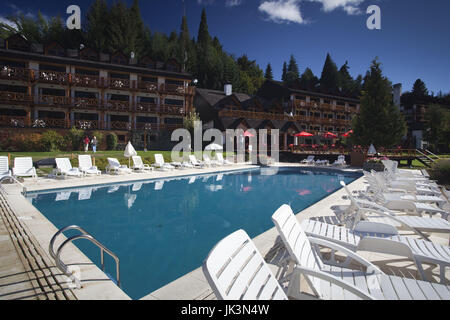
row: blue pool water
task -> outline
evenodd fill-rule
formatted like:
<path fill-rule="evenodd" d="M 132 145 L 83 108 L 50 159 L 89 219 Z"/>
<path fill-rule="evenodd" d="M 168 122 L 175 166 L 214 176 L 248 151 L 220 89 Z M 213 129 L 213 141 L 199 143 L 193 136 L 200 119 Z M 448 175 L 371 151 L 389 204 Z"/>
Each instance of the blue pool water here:
<path fill-rule="evenodd" d="M 58 229 L 73 224 L 81 226 L 116 254 L 120 259 L 122 289 L 133 299 L 138 299 L 200 266 L 211 248 L 222 238 L 238 229 L 244 229 L 252 238 L 273 227 L 271 216 L 278 207 L 285 203 L 290 204 L 295 212 L 300 211 L 340 188 L 339 181 L 351 182 L 360 176 L 359 174 L 315 170 L 305 171 L 298 168 L 281 168 L 276 175 L 265 175 L 260 169 L 217 175 L 184 177 L 170 180 L 151 181 L 73 189 L 58 190 L 53 192 L 43 192 L 27 195 L 32 202 Z M 73 242 L 98 266 L 100 259 L 99 249 L 84 239 Z M 115 278 L 114 261 L 105 254 L 106 272 Z M 73 235 L 69 231 L 65 235 Z"/>

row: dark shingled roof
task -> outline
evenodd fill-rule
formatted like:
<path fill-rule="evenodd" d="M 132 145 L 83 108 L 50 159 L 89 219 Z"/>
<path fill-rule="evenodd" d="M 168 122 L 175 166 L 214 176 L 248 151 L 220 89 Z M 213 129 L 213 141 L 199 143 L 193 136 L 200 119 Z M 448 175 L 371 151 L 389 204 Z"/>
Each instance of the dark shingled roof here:
<path fill-rule="evenodd" d="M 201 88 L 196 88 L 196 94 L 198 94 L 202 96 L 211 106 L 215 106 L 220 103 L 221 99 L 230 98 L 225 95 L 224 91 L 207 89 Z M 236 99 L 240 102 L 242 102 L 249 99 L 250 97 L 249 95 L 242 93 L 232 93 L 232 96 L 236 97 Z"/>

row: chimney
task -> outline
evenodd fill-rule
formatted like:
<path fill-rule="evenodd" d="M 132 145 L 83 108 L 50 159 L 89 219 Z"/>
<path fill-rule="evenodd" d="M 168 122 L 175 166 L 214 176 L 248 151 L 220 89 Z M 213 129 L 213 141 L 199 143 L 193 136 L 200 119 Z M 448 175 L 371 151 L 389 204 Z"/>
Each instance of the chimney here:
<path fill-rule="evenodd" d="M 225 84 L 224 87 L 224 92 L 226 96 L 228 96 L 232 94 L 232 85 L 230 84 Z"/>
<path fill-rule="evenodd" d="M 402 84 L 400 83 L 393 85 L 393 101 L 396 106 L 400 109 L 401 104 L 400 97 L 401 99 L 402 89 Z"/>

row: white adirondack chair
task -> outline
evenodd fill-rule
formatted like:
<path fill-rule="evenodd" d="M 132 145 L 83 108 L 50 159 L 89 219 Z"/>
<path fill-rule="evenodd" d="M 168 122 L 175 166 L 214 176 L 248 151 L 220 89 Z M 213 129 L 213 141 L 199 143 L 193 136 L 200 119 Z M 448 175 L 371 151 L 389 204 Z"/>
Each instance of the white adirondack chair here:
<path fill-rule="evenodd" d="M 5 177 L 13 177 L 11 176 L 11 172 L 9 169 L 9 164 L 8 157 L 6 156 L 0 156 L 0 180 Z"/>
<path fill-rule="evenodd" d="M 106 167 L 106 171 L 107 173 L 122 174 L 128 174 L 132 173 L 132 169 L 128 168 L 128 166 L 126 165 L 121 165 L 117 158 L 108 158 L 110 157 L 107 158 L 108 162 L 108 166 Z"/>
<path fill-rule="evenodd" d="M 301 163 L 304 164 L 315 164 L 314 160 L 315 156 L 313 155 L 309 155 L 307 158 L 302 160 Z"/>
<path fill-rule="evenodd" d="M 219 152 L 216 152 L 216 158 L 218 162 L 222 165 L 232 165 L 233 163 L 229 161 L 228 160 L 223 158 L 223 154 Z"/>
<path fill-rule="evenodd" d="M 363 223 L 360 222 L 361 231 L 357 230 L 353 230 L 343 227 L 310 219 L 304 219 L 301 224 L 302 228 L 309 237 L 315 237 L 334 242 L 353 251 L 366 251 L 397 255 L 407 257 L 414 261 L 423 279 L 427 279 L 422 267 L 422 263 L 431 263 L 440 266 L 440 277 L 441 283 L 445 283 L 445 268 L 450 267 L 450 247 L 411 237 L 398 235 L 397 230 L 390 225 L 386 225 L 386 233 L 367 233 L 363 231 Z M 368 226 L 372 222 L 363 222 Z"/>
<path fill-rule="evenodd" d="M 33 177 L 35 180 L 37 177 L 36 170 L 33 165 L 33 162 L 31 157 L 16 157 L 14 160 L 14 166 L 12 170 L 12 172 L 14 177 Z"/>
<path fill-rule="evenodd" d="M 203 159 L 205 164 L 210 167 L 213 166 L 217 166 L 221 164 L 214 160 L 211 160 L 208 155 L 204 153 L 203 155 Z"/>
<path fill-rule="evenodd" d="M 168 163 L 165 163 L 164 159 L 162 155 L 163 154 L 156 154 L 154 155 L 155 161 L 156 162 L 152 165 L 156 168 L 164 171 L 168 170 L 172 170 L 176 167 Z"/>
<path fill-rule="evenodd" d="M 99 175 L 102 173 L 101 172 L 97 167 L 92 165 L 92 160 L 90 155 L 78 155 L 79 166 L 79 170 L 85 174 L 90 174 Z"/>
<path fill-rule="evenodd" d="M 287 296 L 270 269 L 248 235 L 244 230 L 238 230 L 229 235 L 216 244 L 209 253 L 202 266 L 203 273 L 217 298 L 223 300 L 287 300 Z"/>
<path fill-rule="evenodd" d="M 205 166 L 205 164 L 204 163 L 199 161 L 194 155 L 189 155 L 189 160 L 192 165 L 196 168 L 204 168 Z"/>
<path fill-rule="evenodd" d="M 83 176 L 83 173 L 77 168 L 73 168 L 69 159 L 70 158 L 55 158 L 56 165 L 57 167 L 53 173 L 57 176 L 62 176 L 65 178 L 68 176 L 74 176 L 79 177 Z"/>
<path fill-rule="evenodd" d="M 148 164 L 144 164 L 142 160 L 141 156 L 132 156 L 132 158 L 133 164 L 132 169 L 137 171 L 140 172 L 145 172 L 152 171 L 154 167 L 150 167 Z"/>
<path fill-rule="evenodd" d="M 431 218 L 427 217 L 403 215 L 398 215 L 394 212 L 372 201 L 357 199 L 353 196 L 346 186 L 345 182 L 341 181 L 340 183 L 344 188 L 351 202 L 351 204 L 347 210 L 347 214 L 354 215 L 353 224 L 352 229 L 356 228 L 360 220 L 379 222 L 383 224 L 389 224 L 397 228 L 405 228 L 412 231 L 425 239 L 429 240 L 429 236 L 425 234 L 434 232 L 439 233 L 450 233 L 450 222 L 443 219 L 435 217 Z M 375 227 L 371 232 L 380 232 Z"/>
<path fill-rule="evenodd" d="M 423 281 L 388 275 L 384 273 L 374 265 L 354 252 L 333 242 L 313 237 L 308 238 L 288 205 L 283 205 L 273 214 L 272 219 L 290 256 L 289 267 L 294 270 L 285 277 L 289 282 L 288 296 L 292 292 L 300 292 L 300 275 L 304 275 L 315 295 L 325 300 L 334 299 L 344 300 L 363 299 L 383 299 L 392 300 L 405 299 L 409 300 L 414 299 L 441 299 L 446 300 L 450 298 L 450 288 L 444 285 Z M 365 271 L 355 270 L 344 267 L 326 264 L 320 259 L 318 246 L 327 247 L 348 255 L 347 264 L 352 259 L 358 262 L 365 267 Z"/>

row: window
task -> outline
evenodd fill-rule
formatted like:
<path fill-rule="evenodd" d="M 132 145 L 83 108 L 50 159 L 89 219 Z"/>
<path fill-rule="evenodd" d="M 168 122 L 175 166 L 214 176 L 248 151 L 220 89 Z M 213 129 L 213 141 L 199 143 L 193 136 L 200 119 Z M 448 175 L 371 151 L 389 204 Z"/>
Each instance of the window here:
<path fill-rule="evenodd" d="M 74 113 L 75 120 L 98 120 L 98 115 L 94 113 Z"/>
<path fill-rule="evenodd" d="M 62 96 L 65 96 L 65 90 L 59 89 L 42 88 L 41 94 L 44 95 Z"/>
<path fill-rule="evenodd" d="M 341 106 L 345 106 L 345 102 L 341 101 L 337 101 L 337 105 Z"/>
<path fill-rule="evenodd" d="M 119 101 L 124 101 L 128 102 L 129 100 L 129 96 L 127 95 L 120 95 L 116 94 L 111 94 L 110 99 L 110 100 Z"/>
<path fill-rule="evenodd" d="M 76 68 L 75 71 L 76 74 L 83 75 L 95 76 L 99 76 L 99 71 L 86 69 L 80 69 Z"/>
<path fill-rule="evenodd" d="M 21 68 L 25 68 L 27 63 L 23 62 L 8 60 L 0 60 L 0 66 L 16 67 Z"/>
<path fill-rule="evenodd" d="M 62 57 L 65 56 L 65 52 L 64 48 L 57 43 L 52 43 L 46 47 L 46 53 L 47 55 L 60 56 Z"/>
<path fill-rule="evenodd" d="M 125 137 L 126 139 L 125 135 L 118 135 L 117 138 L 118 136 L 118 141 L 121 142 L 125 142 Z"/>
<path fill-rule="evenodd" d="M 110 73 L 110 78 L 121 79 L 128 79 L 130 78 L 129 74 L 117 73 Z"/>
<path fill-rule="evenodd" d="M 118 64 L 126 65 L 127 63 L 127 58 L 122 54 L 114 54 L 111 59 L 111 63 Z"/>
<path fill-rule="evenodd" d="M 138 97 L 139 101 L 139 102 L 146 103 L 154 103 L 155 105 L 156 101 L 156 98 L 152 97 Z"/>
<path fill-rule="evenodd" d="M 27 87 L 17 86 L 8 85 L 4 84 L 0 84 L 0 91 L 14 92 L 21 93 L 26 93 L 28 92 Z"/>
<path fill-rule="evenodd" d="M 110 120 L 113 121 L 128 122 L 129 120 L 129 116 L 125 115 L 110 115 Z"/>
<path fill-rule="evenodd" d="M 297 100 L 301 100 L 305 101 L 307 99 L 305 98 L 307 97 L 303 96 L 296 95 L 295 98 Z"/>
<path fill-rule="evenodd" d="M 157 83 L 158 81 L 157 77 L 141 77 L 141 81 L 148 82 L 153 82 Z"/>
<path fill-rule="evenodd" d="M 27 114 L 25 110 L 19 109 L 1 109 L 0 107 L 0 115 L 13 116 L 26 116 Z"/>
<path fill-rule="evenodd" d="M 46 111 L 38 111 L 38 117 L 41 118 L 61 119 L 65 119 L 65 114 L 64 112 Z"/>
<path fill-rule="evenodd" d="M 50 65 L 44 64 L 40 64 L 39 67 L 40 70 L 50 71 L 61 72 L 66 72 L 66 67 L 64 66 Z"/>
<path fill-rule="evenodd" d="M 156 125 L 157 121 L 157 118 L 155 117 L 151 117 L 137 116 L 136 118 L 136 122 L 143 123 L 155 123 Z"/>
<path fill-rule="evenodd" d="M 182 124 L 183 122 L 183 118 L 165 118 L 164 121 L 165 124 Z"/>
<path fill-rule="evenodd" d="M 97 97 L 95 93 L 93 92 L 76 91 L 75 92 L 75 97 L 77 98 L 81 98 L 96 99 Z"/>
<path fill-rule="evenodd" d="M 331 100 L 325 99 L 324 98 L 323 103 L 327 104 L 331 104 Z"/>

